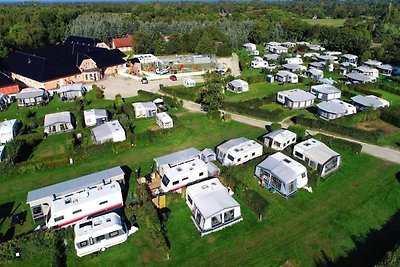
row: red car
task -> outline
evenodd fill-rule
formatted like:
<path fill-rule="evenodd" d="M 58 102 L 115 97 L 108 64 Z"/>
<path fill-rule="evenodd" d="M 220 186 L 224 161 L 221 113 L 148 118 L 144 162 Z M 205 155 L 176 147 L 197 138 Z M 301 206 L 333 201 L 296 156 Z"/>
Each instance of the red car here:
<path fill-rule="evenodd" d="M 175 75 L 171 75 L 170 78 L 171 81 L 177 81 L 177 77 Z"/>

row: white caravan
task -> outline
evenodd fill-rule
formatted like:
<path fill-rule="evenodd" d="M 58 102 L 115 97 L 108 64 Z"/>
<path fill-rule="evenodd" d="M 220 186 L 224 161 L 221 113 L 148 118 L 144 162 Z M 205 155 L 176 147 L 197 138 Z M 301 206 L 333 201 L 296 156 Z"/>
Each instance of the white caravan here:
<path fill-rule="evenodd" d="M 123 206 L 123 202 L 120 183 L 116 182 L 112 182 L 108 184 L 99 186 L 93 186 L 79 191 L 75 193 L 68 194 L 53 200 L 51 204 L 50 211 L 46 217 L 46 225 L 48 228 L 55 227 L 57 228 L 72 225 L 81 220 L 89 216 L 91 216 L 116 209 Z"/>
<path fill-rule="evenodd" d="M 75 237 L 74 242 L 75 248 L 77 252 L 77 256 L 81 257 L 101 250 L 102 251 L 112 246 L 120 244 L 126 241 L 129 235 L 134 233 L 139 229 L 133 225 L 129 231 L 126 225 L 118 214 L 113 212 L 104 215 L 86 220 L 79 223 L 74 226 Z"/>

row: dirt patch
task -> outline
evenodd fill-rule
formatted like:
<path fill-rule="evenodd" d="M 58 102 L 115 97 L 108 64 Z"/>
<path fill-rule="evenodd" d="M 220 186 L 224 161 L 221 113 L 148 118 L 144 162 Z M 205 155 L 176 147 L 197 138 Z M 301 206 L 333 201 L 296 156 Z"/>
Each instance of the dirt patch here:
<path fill-rule="evenodd" d="M 150 131 L 159 131 L 161 128 L 157 125 L 152 125 L 154 126 L 149 126 L 148 129 Z"/>
<path fill-rule="evenodd" d="M 381 120 L 376 120 L 372 121 L 368 121 L 356 124 L 357 128 L 368 131 L 382 130 L 385 133 L 390 135 L 393 134 L 398 133 L 400 129 L 388 123 Z"/>

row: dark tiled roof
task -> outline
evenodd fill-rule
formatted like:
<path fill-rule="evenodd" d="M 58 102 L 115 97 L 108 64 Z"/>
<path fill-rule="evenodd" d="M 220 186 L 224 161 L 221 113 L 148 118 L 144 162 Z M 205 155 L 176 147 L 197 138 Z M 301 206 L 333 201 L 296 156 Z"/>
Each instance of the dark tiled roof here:
<path fill-rule="evenodd" d="M 16 82 L 5 74 L 1 72 L 0 73 L 0 87 L 14 85 L 16 84 Z"/>
<path fill-rule="evenodd" d="M 99 39 L 91 38 L 76 36 L 69 36 L 64 42 L 64 44 L 76 44 L 80 45 L 91 46 L 95 47 L 98 43 L 102 43 L 101 42 Z"/>
<path fill-rule="evenodd" d="M 56 79 L 78 74 L 82 72 L 78 68 L 83 60 L 90 58 L 95 61 L 99 68 L 103 68 L 123 64 L 125 61 L 119 56 L 107 49 L 95 47 L 89 47 L 81 45 L 57 45 L 41 48 L 14 52 L 10 54 L 6 62 L 7 69 L 12 72 L 40 82 L 43 82 Z"/>
<path fill-rule="evenodd" d="M 118 49 L 111 49 L 110 52 L 111 52 L 117 56 L 122 58 L 127 57 L 127 55 Z"/>

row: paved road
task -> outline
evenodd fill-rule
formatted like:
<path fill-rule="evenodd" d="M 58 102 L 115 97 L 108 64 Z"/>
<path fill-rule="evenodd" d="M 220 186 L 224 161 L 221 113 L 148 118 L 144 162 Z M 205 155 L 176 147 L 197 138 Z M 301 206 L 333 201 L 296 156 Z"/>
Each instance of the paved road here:
<path fill-rule="evenodd" d="M 320 131 L 321 133 L 337 138 L 361 144 L 362 146 L 362 153 L 364 153 L 384 160 L 400 164 L 400 151 L 398 150 L 386 147 L 382 147 L 377 145 L 369 144 L 356 140 Z M 231 114 L 231 118 L 242 123 L 264 129 L 271 124 L 271 122 L 253 118 L 241 115 L 235 114 L 226 111 L 222 111 L 227 114 Z M 184 107 L 190 111 L 195 112 L 202 112 L 199 104 L 189 101 L 183 100 Z M 307 133 L 314 135 L 318 133 L 318 131 L 311 130 L 307 130 Z M 288 122 L 284 122 L 281 126 L 285 128 L 289 126 Z"/>

